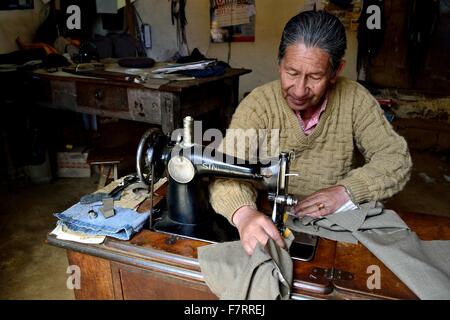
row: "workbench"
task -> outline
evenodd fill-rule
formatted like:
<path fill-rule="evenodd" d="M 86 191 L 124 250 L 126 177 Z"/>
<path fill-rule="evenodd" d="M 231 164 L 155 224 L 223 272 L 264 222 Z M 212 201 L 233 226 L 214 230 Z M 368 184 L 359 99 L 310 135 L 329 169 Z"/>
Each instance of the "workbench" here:
<path fill-rule="evenodd" d="M 251 72 L 251 70 L 228 68 L 223 75 L 190 80 L 174 81 L 159 79 L 150 79 L 143 84 L 107 79 L 96 78 L 72 74 L 61 71 L 50 73 L 43 70 L 37 70 L 32 73 L 27 81 L 26 90 L 30 100 L 41 106 L 52 108 L 121 119 L 143 122 L 161 126 L 163 131 L 167 134 L 180 127 L 185 116 L 189 115 L 195 118 L 213 111 L 218 112 L 223 123 L 222 125 L 225 129 L 238 103 L 239 95 L 239 77 Z M 121 68 L 115 67 L 112 71 L 119 72 Z"/>
<path fill-rule="evenodd" d="M 218 299 L 209 289 L 204 281 L 197 258 L 197 248 L 211 243 L 203 241 L 194 240 L 144 229 L 133 237 L 130 241 L 122 241 L 107 237 L 102 245 L 90 245 L 56 239 L 52 234 L 47 237 L 48 244 L 66 249 L 69 265 L 78 265 L 81 270 L 81 289 L 74 290 L 76 299 L 150 299 L 173 300 Z M 291 299 L 418 299 L 415 295 L 380 261 L 361 244 L 342 243 L 320 238 L 314 259 L 308 262 L 294 260 L 294 278 Z M 399 215 L 422 240 L 450 240 L 450 219 L 442 217 L 414 213 L 400 212 Z M 373 266 L 380 267 L 380 288 L 369 289 L 367 284 L 369 278 L 373 273 Z M 148 210 L 149 203 L 144 201 L 139 210 Z M 161 195 L 154 203 L 161 200 Z"/>

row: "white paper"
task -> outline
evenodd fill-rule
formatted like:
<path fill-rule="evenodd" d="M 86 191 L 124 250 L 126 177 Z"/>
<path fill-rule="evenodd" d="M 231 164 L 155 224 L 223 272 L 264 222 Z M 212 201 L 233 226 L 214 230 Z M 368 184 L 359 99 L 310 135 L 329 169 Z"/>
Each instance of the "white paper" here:
<path fill-rule="evenodd" d="M 354 210 L 358 209 L 358 207 L 351 201 L 353 200 L 348 200 L 348 201 L 335 211 L 334 213 L 338 213 L 340 212 Z"/>
<path fill-rule="evenodd" d="M 193 63 L 179 64 L 170 64 L 165 67 L 153 70 L 152 69 L 152 73 L 172 73 L 185 70 L 199 70 L 204 69 L 207 67 L 216 63 L 214 60 L 208 60 L 204 61 L 201 61 Z"/>
<path fill-rule="evenodd" d="M 246 24 L 250 22 L 249 15 L 249 9 L 247 4 L 241 4 L 234 3 L 221 6 L 216 10 L 216 21 L 219 28 L 224 27 L 237 25 Z"/>
<path fill-rule="evenodd" d="M 55 235 L 57 239 L 77 242 L 81 243 L 92 244 L 99 244 L 103 243 L 106 237 L 107 236 L 95 236 L 89 235 L 82 233 L 71 231 L 66 228 L 59 223 L 58 223 L 56 227 L 51 233 L 51 234 Z"/>
<path fill-rule="evenodd" d="M 248 7 L 247 11 L 248 9 L 248 15 L 249 17 L 257 15 L 256 14 L 256 10 L 255 5 L 251 4 L 253 5 L 249 5 L 246 7 Z"/>
<path fill-rule="evenodd" d="M 124 0 L 117 0 L 117 8 L 120 9 L 124 7 L 125 7 L 126 3 L 126 1 Z M 136 0 L 131 0 L 131 4 L 132 3 Z"/>

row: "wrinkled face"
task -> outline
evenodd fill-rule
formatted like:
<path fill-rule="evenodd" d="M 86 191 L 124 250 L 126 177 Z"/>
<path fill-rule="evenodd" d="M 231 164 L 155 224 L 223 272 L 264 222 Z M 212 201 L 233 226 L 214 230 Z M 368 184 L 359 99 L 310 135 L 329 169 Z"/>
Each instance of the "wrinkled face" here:
<path fill-rule="evenodd" d="M 332 71 L 328 53 L 321 49 L 312 47 L 307 47 L 301 43 L 297 43 L 287 47 L 284 58 L 280 62 L 279 68 L 281 84 L 283 96 L 286 100 L 289 107 L 295 111 L 303 111 L 311 107 L 314 107 L 321 103 L 329 85 L 336 82 L 337 73 L 333 73 Z"/>

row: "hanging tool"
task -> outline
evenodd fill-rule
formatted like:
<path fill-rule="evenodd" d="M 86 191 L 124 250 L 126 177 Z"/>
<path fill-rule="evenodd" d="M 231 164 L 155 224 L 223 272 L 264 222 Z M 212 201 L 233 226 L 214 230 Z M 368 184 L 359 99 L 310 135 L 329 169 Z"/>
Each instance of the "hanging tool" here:
<path fill-rule="evenodd" d="M 187 43 L 186 30 L 187 21 L 185 12 L 186 0 L 171 0 L 171 15 L 172 25 L 176 24 L 177 32 L 177 37 L 178 49 L 182 52 L 183 47 L 184 45 L 187 51 L 184 55 L 189 55 L 189 48 Z"/>

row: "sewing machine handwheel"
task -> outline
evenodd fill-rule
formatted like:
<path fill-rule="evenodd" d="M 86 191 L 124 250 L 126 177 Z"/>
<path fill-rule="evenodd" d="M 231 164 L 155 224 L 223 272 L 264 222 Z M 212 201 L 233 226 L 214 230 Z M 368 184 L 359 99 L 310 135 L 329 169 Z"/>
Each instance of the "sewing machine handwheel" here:
<path fill-rule="evenodd" d="M 161 178 L 165 170 L 164 153 L 168 145 L 169 139 L 161 130 L 152 128 L 145 132 L 141 139 L 137 149 L 136 166 L 138 176 L 145 184 L 150 185 L 152 181 L 155 183 Z M 151 176 L 153 165 L 154 177 Z"/>

